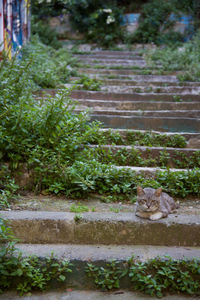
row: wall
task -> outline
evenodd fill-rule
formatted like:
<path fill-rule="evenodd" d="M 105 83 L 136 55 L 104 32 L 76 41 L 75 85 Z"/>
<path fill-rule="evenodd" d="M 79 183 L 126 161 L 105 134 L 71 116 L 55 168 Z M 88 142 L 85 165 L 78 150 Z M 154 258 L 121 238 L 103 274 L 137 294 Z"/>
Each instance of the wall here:
<path fill-rule="evenodd" d="M 30 0 L 0 0 L 0 54 L 3 50 L 3 49 L 7 51 L 9 57 L 11 58 L 16 51 L 21 48 L 24 43 L 29 39 L 30 35 Z"/>

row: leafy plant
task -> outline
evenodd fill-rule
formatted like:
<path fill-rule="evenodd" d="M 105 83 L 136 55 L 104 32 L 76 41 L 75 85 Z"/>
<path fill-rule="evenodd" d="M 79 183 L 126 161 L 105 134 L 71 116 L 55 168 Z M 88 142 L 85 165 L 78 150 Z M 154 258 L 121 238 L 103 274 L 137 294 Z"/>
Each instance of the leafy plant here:
<path fill-rule="evenodd" d="M 139 19 L 139 26 L 135 33 L 132 35 L 131 40 L 133 42 L 137 42 L 139 41 L 144 43 L 148 43 L 153 42 L 158 44 L 165 43 L 181 41 L 184 39 L 181 34 L 177 32 L 173 32 L 173 27 L 175 23 L 179 18 L 180 13 L 177 9 L 173 1 L 153 0 L 143 5 L 141 15 Z M 173 19 L 171 14 L 173 13 Z"/>
<path fill-rule="evenodd" d="M 107 263 L 105 267 L 101 267 L 90 263 L 87 265 L 86 272 L 90 279 L 92 278 L 96 286 L 101 289 L 108 290 L 120 288 L 120 281 L 125 275 L 128 282 L 128 276 L 131 281 L 133 290 L 139 291 L 154 297 L 162 298 L 167 293 L 176 293 L 174 294 L 182 293 L 190 295 L 199 295 L 200 293 L 199 287 L 200 275 L 200 261 L 196 259 L 188 260 L 176 260 L 169 257 L 157 257 L 147 261 L 140 261 L 133 258 L 129 259 L 126 265 L 113 260 L 111 263 Z"/>
<path fill-rule="evenodd" d="M 72 204 L 70 208 L 70 212 L 79 213 L 86 212 L 90 211 L 89 210 L 88 206 L 82 205 L 79 203 L 76 205 L 77 204 Z"/>
<path fill-rule="evenodd" d="M 19 188 L 17 184 L 15 184 L 15 180 L 11 177 L 11 173 L 9 169 L 8 170 L 8 166 L 1 164 L 0 177 L 0 209 L 7 208 L 9 207 L 9 202 L 10 200 L 14 195 L 18 189 Z"/>
<path fill-rule="evenodd" d="M 0 217 L 0 241 L 1 245 L 0 252 L 0 292 L 12 289 L 19 291 L 20 295 L 30 292 L 33 290 L 44 290 L 50 287 L 52 281 L 62 282 L 66 280 L 67 274 L 72 272 L 71 269 L 71 264 L 66 260 L 58 260 L 53 254 L 49 257 L 42 259 L 35 256 L 25 257 L 19 252 L 15 246 L 16 240 L 8 224 L 5 220 Z"/>
<path fill-rule="evenodd" d="M 58 40 L 58 37 L 56 31 L 50 27 L 47 20 L 37 20 L 36 18 L 32 17 L 31 28 L 31 33 L 34 35 L 38 35 L 41 42 L 46 45 L 53 47 L 54 49 L 58 49 L 62 47 L 62 43 Z"/>
<path fill-rule="evenodd" d="M 164 258 L 157 258 L 144 262 L 131 260 L 129 261 L 130 267 L 129 272 L 129 276 L 133 284 L 134 289 L 145 293 L 151 296 L 156 296 L 160 298 L 167 292 L 179 293 L 177 292 L 185 293 L 190 295 L 195 294 L 199 294 L 199 286 L 200 262 L 195 259 L 190 261 L 184 260 L 174 260 L 171 258 L 168 257 Z"/>
<path fill-rule="evenodd" d="M 106 264 L 106 267 L 98 267 L 92 264 L 87 264 L 86 272 L 88 276 L 89 277 L 93 279 L 96 286 L 104 290 L 109 290 L 117 288 L 120 288 L 120 278 L 124 277 L 126 273 L 126 271 L 124 272 L 120 267 L 120 263 L 114 260 L 109 263 Z"/>
<path fill-rule="evenodd" d="M 81 89 L 86 90 L 99 91 L 102 83 L 99 79 L 95 78 L 90 78 L 86 75 L 81 75 L 81 78 L 75 81 L 74 83 L 77 84 L 81 84 L 80 90 Z"/>
<path fill-rule="evenodd" d="M 149 63 L 151 67 L 154 65 L 159 64 L 166 71 L 171 71 L 178 70 L 183 71 L 177 75 L 180 81 L 200 81 L 200 57 L 199 53 L 200 45 L 200 32 L 197 32 L 195 36 L 194 36 L 192 40 L 184 44 L 180 48 L 168 47 L 164 49 L 159 49 L 150 51 L 148 55 Z M 175 100 L 181 101 L 180 97 L 176 98 Z"/>
<path fill-rule="evenodd" d="M 85 34 L 87 40 L 94 42 L 101 45 L 105 47 L 109 47 L 113 45 L 117 41 L 123 38 L 123 30 L 120 26 L 122 22 L 122 9 L 117 6 L 116 1 L 110 0 L 105 4 L 105 1 L 99 0 L 94 1 L 90 0 L 70 0 L 67 5 L 70 13 L 71 18 L 71 22 L 74 28 L 80 32 Z"/>

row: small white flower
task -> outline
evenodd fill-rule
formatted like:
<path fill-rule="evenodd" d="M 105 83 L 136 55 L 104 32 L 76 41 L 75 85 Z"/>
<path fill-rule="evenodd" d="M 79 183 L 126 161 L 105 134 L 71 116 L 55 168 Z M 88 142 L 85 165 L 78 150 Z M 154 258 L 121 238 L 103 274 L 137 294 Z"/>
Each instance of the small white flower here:
<path fill-rule="evenodd" d="M 106 22 L 106 24 L 109 24 L 115 22 L 115 18 L 112 16 L 108 16 Z"/>
<path fill-rule="evenodd" d="M 103 12 L 108 13 L 112 13 L 112 9 L 103 9 Z"/>

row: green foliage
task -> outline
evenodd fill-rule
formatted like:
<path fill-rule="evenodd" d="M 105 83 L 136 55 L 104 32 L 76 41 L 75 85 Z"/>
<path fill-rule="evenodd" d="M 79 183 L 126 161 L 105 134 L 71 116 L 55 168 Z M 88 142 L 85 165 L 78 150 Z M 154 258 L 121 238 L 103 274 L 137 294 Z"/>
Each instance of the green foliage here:
<path fill-rule="evenodd" d="M 71 272 L 71 264 L 66 260 L 58 260 L 53 254 L 49 257 L 42 259 L 35 256 L 26 257 L 22 257 L 22 254 L 15 247 L 16 239 L 15 239 L 11 230 L 6 221 L 0 217 L 0 245 L 1 243 L 0 252 L 0 293 L 5 292 L 3 291 L 14 289 L 18 291 L 22 295 L 25 293 L 31 292 L 33 290 L 45 290 L 51 286 L 52 281 L 57 282 L 61 282 L 66 281 L 67 274 Z"/>
<path fill-rule="evenodd" d="M 112 290 L 110 289 L 120 288 L 120 281 L 125 275 L 128 282 L 128 276 L 132 283 L 133 290 L 142 292 L 151 296 L 161 298 L 168 293 L 173 293 L 177 294 L 180 293 L 192 295 L 199 295 L 200 293 L 199 287 L 200 277 L 200 261 L 196 259 L 190 260 L 175 260 L 169 257 L 164 257 L 162 258 L 158 257 L 144 262 L 136 260 L 132 258 L 127 261 L 127 265 L 114 261 L 107 263 L 105 267 L 101 267 L 93 264 L 88 264 L 86 271 L 89 278 L 92 278 L 97 287 L 104 290 Z"/>
<path fill-rule="evenodd" d="M 101 45 L 105 47 L 110 47 L 116 42 L 123 38 L 123 31 L 120 25 L 122 21 L 122 9 L 116 6 L 116 1 L 112 0 L 106 2 L 101 0 L 95 0 L 97 1 L 89 0 L 68 0 L 68 10 L 69 8 L 71 22 L 74 28 L 85 35 L 86 39 Z"/>
<path fill-rule="evenodd" d="M 96 131 L 95 134 L 91 135 L 91 138 L 90 143 L 92 144 L 103 145 L 113 144 L 111 145 L 134 145 L 147 146 L 152 147 L 150 146 L 159 147 L 167 147 L 182 148 L 186 147 L 186 140 L 183 135 L 175 134 L 170 135 L 164 134 L 157 134 L 153 132 L 128 131 L 127 132 L 126 134 L 122 135 L 121 136 L 120 131 L 115 131 L 111 129 L 110 130 L 102 131 Z"/>
<path fill-rule="evenodd" d="M 148 56 L 151 67 L 158 64 L 161 65 L 162 69 L 166 71 L 174 71 L 179 70 L 184 71 L 178 75 L 178 79 L 182 81 L 200 81 L 200 32 L 197 33 L 192 40 L 184 44 L 179 48 L 167 47 L 163 49 L 159 49 L 151 51 Z"/>
<path fill-rule="evenodd" d="M 0 209 L 7 208 L 9 207 L 9 201 L 14 195 L 18 189 L 19 188 L 18 185 L 15 184 L 15 180 L 11 177 L 11 173 L 9 169 L 8 170 L 8 166 L 1 164 L 0 177 Z"/>
<path fill-rule="evenodd" d="M 89 263 L 87 265 L 86 272 L 88 276 L 88 277 L 93 279 L 96 286 L 104 290 L 109 290 L 116 289 L 120 288 L 120 278 L 124 277 L 126 273 L 126 271 L 122 270 L 120 267 L 120 263 L 114 260 L 109 263 L 106 264 L 106 267 L 99 267 Z"/>
<path fill-rule="evenodd" d="M 90 123 L 87 113 L 74 114 L 75 102 L 69 98 L 70 91 L 64 90 L 54 96 L 46 96 L 46 98 L 35 101 L 32 95 L 32 90 L 34 86 L 33 77 L 39 76 L 43 73 L 34 73 L 28 50 L 25 50 L 27 56 L 21 61 L 14 59 L 10 62 L 6 59 L 1 62 L 0 72 L 0 149 L 2 162 L 7 162 L 12 173 L 8 174 L 11 179 L 6 179 L 1 174 L 3 183 L 2 194 L 15 192 L 16 187 L 13 180 L 15 174 L 25 164 L 31 175 L 32 184 L 22 187 L 31 189 L 36 192 L 44 191 L 74 197 L 84 198 L 95 192 L 106 198 L 112 195 L 112 200 L 132 199 L 136 192 L 137 185 L 156 187 L 162 186 L 165 191 L 174 195 L 184 197 L 190 194 L 199 195 L 199 169 L 187 173 L 171 173 L 167 171 L 153 178 L 146 178 L 142 175 L 136 175 L 133 171 L 125 169 L 118 169 L 110 165 L 111 159 L 107 160 L 106 164 L 98 162 L 90 150 L 90 145 L 95 143 L 104 144 L 110 141 L 117 144 L 124 143 L 147 145 L 160 145 L 185 147 L 185 139 L 180 136 L 161 136 L 151 133 L 128 133 L 127 138 L 122 138 L 120 134 L 109 131 L 105 135 L 100 129 L 101 124 L 97 122 Z M 38 51 L 38 63 L 45 62 L 44 46 L 37 42 L 33 49 L 41 49 L 41 59 Z M 119 153 L 118 158 L 124 164 L 127 154 L 124 150 Z M 133 151 L 131 159 L 141 163 L 137 152 Z M 6 199 L 1 201 L 2 206 L 8 205 L 10 193 Z M 194 164 L 199 164 L 198 154 L 194 160 Z M 179 165 L 182 158 L 174 157 Z M 57 51 L 47 48 L 56 55 Z M 62 49 L 58 52 L 65 57 Z M 9 186 L 3 187 L 7 181 Z"/>
<path fill-rule="evenodd" d="M 76 205 L 77 204 L 72 204 L 70 208 L 70 212 L 79 213 L 86 212 L 90 211 L 89 210 L 88 206 L 82 205 L 79 203 Z"/>
<path fill-rule="evenodd" d="M 38 19 L 44 19 L 49 17 L 50 16 L 57 16 L 62 14 L 67 13 L 66 7 L 67 8 L 66 3 L 67 5 L 68 0 L 32 0 L 31 3 L 32 14 L 36 16 L 37 16 Z"/>
<path fill-rule="evenodd" d="M 81 75 L 81 78 L 75 81 L 75 84 L 81 84 L 81 85 L 80 89 L 85 90 L 99 91 L 101 87 L 102 82 L 99 79 L 95 78 L 91 78 L 86 75 Z"/>
<path fill-rule="evenodd" d="M 173 31 L 173 27 L 175 23 L 179 18 L 179 13 L 173 0 L 172 1 L 153 0 L 143 5 L 141 15 L 139 21 L 139 26 L 135 33 L 130 38 L 132 42 L 138 42 L 149 43 L 153 42 L 157 44 L 175 42 L 179 41 L 183 41 L 183 38 L 181 34 Z M 174 16 L 173 19 L 169 16 L 173 13 Z"/>
<path fill-rule="evenodd" d="M 27 64 L 29 65 L 29 69 L 24 71 L 28 78 L 32 79 L 37 86 L 43 88 L 55 88 L 62 84 L 66 83 L 71 75 L 75 75 L 73 68 L 74 60 L 71 56 L 66 49 L 62 48 L 58 50 L 53 49 L 52 47 L 48 47 L 40 42 L 37 37 L 33 37 L 31 43 L 26 46 L 23 50 L 23 56 L 22 65 Z"/>
<path fill-rule="evenodd" d="M 155 296 L 160 298 L 168 292 L 175 293 L 183 293 L 191 295 L 195 294 L 199 294 L 200 268 L 200 261 L 195 259 L 190 261 L 184 260 L 174 260 L 171 258 L 157 258 L 144 262 L 131 260 L 129 261 L 130 267 L 129 272 L 129 276 L 133 284 L 133 289 L 140 291 L 151 296 Z"/>
<path fill-rule="evenodd" d="M 0 291 L 2 292 L 7 290 L 14 289 L 18 291 L 22 295 L 29 292 L 33 290 L 45 290 L 51 286 L 52 281 L 62 282 L 66 280 L 67 274 L 71 272 L 70 268 L 71 264 L 66 260 L 61 261 L 56 259 L 53 255 L 42 260 L 37 257 L 33 256 L 28 257 L 24 257 L 19 253 L 14 255 L 14 253 L 8 253 L 6 247 L 0 253 Z"/>
<path fill-rule="evenodd" d="M 50 27 L 47 20 L 46 21 L 38 20 L 37 19 L 33 17 L 32 19 L 31 26 L 31 31 L 33 35 L 38 35 L 41 42 L 46 45 L 53 47 L 54 49 L 58 49 L 62 47 L 62 43 L 58 40 L 56 31 Z"/>

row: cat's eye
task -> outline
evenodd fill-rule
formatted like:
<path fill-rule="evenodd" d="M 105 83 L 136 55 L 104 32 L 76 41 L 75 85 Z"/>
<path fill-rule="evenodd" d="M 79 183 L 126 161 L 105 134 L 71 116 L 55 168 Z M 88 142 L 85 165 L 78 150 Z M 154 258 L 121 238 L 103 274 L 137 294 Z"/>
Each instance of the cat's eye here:
<path fill-rule="evenodd" d="M 139 202 L 142 204 L 144 204 L 146 201 L 143 199 L 142 198 Z"/>

